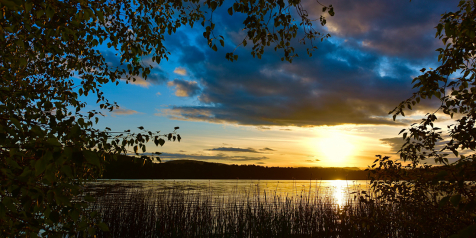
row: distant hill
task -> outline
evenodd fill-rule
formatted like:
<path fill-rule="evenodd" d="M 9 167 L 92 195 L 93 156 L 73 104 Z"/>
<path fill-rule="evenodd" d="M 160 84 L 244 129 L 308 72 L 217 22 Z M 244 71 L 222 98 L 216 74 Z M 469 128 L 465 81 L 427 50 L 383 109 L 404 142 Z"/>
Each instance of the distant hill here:
<path fill-rule="evenodd" d="M 298 168 L 286 167 L 272 167 L 253 165 L 230 165 L 224 164 L 190 160 L 177 160 L 161 163 L 148 163 L 144 164 L 134 162 L 134 158 L 127 156 L 120 156 L 117 161 L 109 163 L 106 167 L 103 177 L 105 179 L 264 179 L 272 179 L 289 180 L 293 179 L 300 180 L 318 179 L 329 180 L 341 179 L 356 180 L 364 180 L 368 179 L 367 172 L 356 168 L 339 168 L 305 167 Z"/>

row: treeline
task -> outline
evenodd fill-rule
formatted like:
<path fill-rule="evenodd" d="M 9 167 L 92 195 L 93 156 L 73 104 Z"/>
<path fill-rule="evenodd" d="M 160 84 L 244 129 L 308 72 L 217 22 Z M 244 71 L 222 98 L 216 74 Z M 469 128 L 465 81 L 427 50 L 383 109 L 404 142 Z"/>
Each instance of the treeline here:
<path fill-rule="evenodd" d="M 269 167 L 254 165 L 231 165 L 189 160 L 183 160 L 171 161 L 163 163 L 148 163 L 144 164 L 136 161 L 132 157 L 124 156 L 120 156 L 117 161 L 112 162 L 107 165 L 103 177 L 105 179 L 275 179 L 286 180 L 290 179 L 303 180 L 315 179 L 330 180 L 342 179 L 355 180 L 364 180 L 368 179 L 368 172 L 355 168 L 338 168 L 304 167 L 297 168 L 289 167 Z"/>

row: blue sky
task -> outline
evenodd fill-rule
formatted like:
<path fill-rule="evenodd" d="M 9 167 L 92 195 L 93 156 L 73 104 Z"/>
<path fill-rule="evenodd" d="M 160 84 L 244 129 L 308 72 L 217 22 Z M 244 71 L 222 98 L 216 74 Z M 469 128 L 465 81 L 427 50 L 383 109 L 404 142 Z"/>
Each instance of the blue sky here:
<path fill-rule="evenodd" d="M 123 81 L 117 86 L 112 84 L 104 86 L 105 95 L 121 107 L 101 118 L 98 128 L 110 127 L 114 130 L 134 129 L 143 125 L 147 130 L 169 132 L 177 125 L 183 140 L 179 143 L 167 142 L 163 147 L 147 146 L 150 152 L 159 151 L 164 153 L 161 157 L 163 161 L 175 159 L 192 159 L 233 164 L 258 164 L 268 166 L 318 166 L 365 167 L 373 161 L 376 154 L 392 155 L 396 158 L 396 149 L 401 142 L 398 132 L 435 107 L 434 102 L 426 101 L 405 118 L 399 118 L 395 123 L 388 114 L 401 101 L 412 95 L 411 79 L 420 74 L 420 68 L 436 67 L 436 49 L 442 45 L 435 37 L 435 28 L 442 13 L 456 9 L 457 1 L 392 1 L 370 0 L 355 1 L 345 0 L 321 2 L 326 5 L 333 4 L 336 14 L 332 17 L 328 16 L 326 27 L 315 26 L 320 31 L 331 34 L 331 38 L 315 44 L 318 48 L 311 57 L 307 56 L 306 49 L 309 45 L 301 45 L 295 40 L 294 45 L 299 55 L 292 63 L 280 61 L 283 53 L 268 47 L 261 60 L 250 55 L 251 46 L 237 46 L 246 37 L 241 25 L 245 17 L 235 14 L 229 17 L 226 5 L 214 13 L 217 35 L 223 35 L 226 43 L 215 52 L 208 47 L 202 35 L 204 29 L 198 24 L 191 28 L 180 28 L 175 34 L 166 37 L 165 43 L 171 54 L 169 60 L 156 65 L 147 56 L 141 59 L 144 64 L 152 64 L 154 68 L 149 78 L 127 84 Z M 303 1 L 309 15 L 319 19 L 322 7 L 314 1 Z M 107 62 L 111 65 L 118 66 L 119 60 L 112 50 L 102 49 Z M 235 50 L 240 60 L 231 63 L 225 59 L 225 53 Z M 89 109 L 98 109 L 93 101 L 88 101 Z"/>

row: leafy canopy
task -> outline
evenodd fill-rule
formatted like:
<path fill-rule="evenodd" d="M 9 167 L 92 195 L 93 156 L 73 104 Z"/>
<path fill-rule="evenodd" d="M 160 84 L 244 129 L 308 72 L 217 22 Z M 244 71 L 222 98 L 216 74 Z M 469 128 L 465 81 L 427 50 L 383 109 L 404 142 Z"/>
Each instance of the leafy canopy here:
<path fill-rule="evenodd" d="M 82 193 L 82 187 L 86 181 L 97 178 L 101 173 L 106 162 L 118 154 L 128 153 L 131 147 L 135 153 L 146 152 L 146 142 L 152 141 L 157 145 L 164 145 L 165 139 L 180 141 L 181 137 L 175 132 L 165 134 L 145 130 L 140 126 L 141 133 L 123 132 L 119 133 L 111 132 L 109 128 L 101 130 L 95 128 L 102 111 L 86 110 L 86 104 L 80 100 L 80 96 L 96 97 L 100 109 L 114 110 L 117 106 L 115 102 L 110 102 L 101 90 L 101 86 L 108 83 L 118 84 L 120 80 L 135 81 L 138 76 L 147 79 L 153 66 L 142 63 L 140 57 L 152 55 L 152 61 L 159 63 L 170 54 L 164 45 L 165 36 L 174 34 L 180 26 L 194 27 L 197 23 L 204 27 L 203 35 L 211 49 L 217 51 L 217 43 L 224 47 L 225 37 L 214 35 L 213 13 L 224 4 L 224 0 L 159 0 L 155 1 L 143 0 L 49 0 L 45 1 L 29 0 L 0 0 L 0 199 L 0 233 L 7 237 L 20 236 L 35 237 L 39 235 L 51 237 L 69 235 L 73 236 L 79 231 L 92 235 L 97 228 L 108 229 L 103 223 L 94 224 L 85 213 L 87 204 L 92 198 Z M 251 54 L 259 59 L 268 45 L 283 52 L 283 60 L 291 61 L 297 56 L 290 42 L 298 36 L 299 29 L 303 29 L 301 43 L 329 37 L 313 29 L 313 22 L 299 0 L 249 0 L 235 2 L 228 10 L 229 15 L 244 14 L 243 28 L 247 34 L 242 44 L 253 44 Z M 109 65 L 99 50 L 100 45 L 113 49 L 120 54 L 122 66 Z M 224 56 L 231 61 L 237 60 L 239 56 L 230 51 Z M 332 6 L 323 6 L 323 12 L 334 15 Z M 327 22 L 322 15 L 319 20 L 322 26 Z M 309 55 L 315 47 L 311 44 Z"/>
<path fill-rule="evenodd" d="M 372 167 L 374 170 L 372 186 L 382 195 L 395 202 L 429 204 L 432 197 L 435 209 L 452 205 L 461 214 L 466 214 L 461 219 L 455 217 L 451 222 L 452 228 L 458 228 L 463 229 L 458 234 L 464 237 L 474 237 L 476 229 L 476 221 L 474 217 L 476 206 L 476 131 L 475 127 L 476 113 L 476 36 L 476 2 L 471 0 L 463 0 L 459 2 L 457 11 L 443 14 L 439 23 L 436 27 L 436 35 L 442 42 L 444 47 L 437 49 L 439 65 L 436 69 L 420 69 L 423 74 L 413 79 L 413 85 L 417 90 L 410 98 L 400 103 L 391 113 L 394 119 L 400 115 L 405 116 L 405 110 L 410 110 L 424 99 L 436 98 L 440 104 L 434 112 L 426 114 L 420 123 L 414 123 L 410 128 L 401 130 L 404 142 L 399 152 L 401 160 L 411 162 L 407 167 L 386 157 L 377 159 Z M 437 127 L 438 117 L 443 117 L 450 122 L 445 131 L 441 128 Z M 431 159 L 439 166 L 435 167 L 426 164 Z"/>

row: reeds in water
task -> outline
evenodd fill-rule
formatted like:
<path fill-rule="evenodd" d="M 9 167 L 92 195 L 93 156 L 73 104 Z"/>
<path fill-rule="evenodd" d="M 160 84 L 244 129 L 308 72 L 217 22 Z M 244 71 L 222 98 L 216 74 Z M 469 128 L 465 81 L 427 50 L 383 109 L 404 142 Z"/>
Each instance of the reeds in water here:
<path fill-rule="evenodd" d="M 217 197 L 207 193 L 188 192 L 181 190 L 158 191 L 129 188 L 125 188 L 97 196 L 97 200 L 90 208 L 100 213 L 100 219 L 108 225 L 109 231 L 99 231 L 96 237 L 228 237 L 232 238 L 245 237 L 447 237 L 465 226 L 452 226 L 448 221 L 463 219 L 466 214 L 459 214 L 450 209 L 441 209 L 436 206 L 416 204 L 397 205 L 369 197 L 364 201 L 350 195 L 342 206 L 337 205 L 333 198 L 322 193 L 304 193 L 299 196 L 292 196 L 261 193 L 238 193 L 226 196 Z"/>

